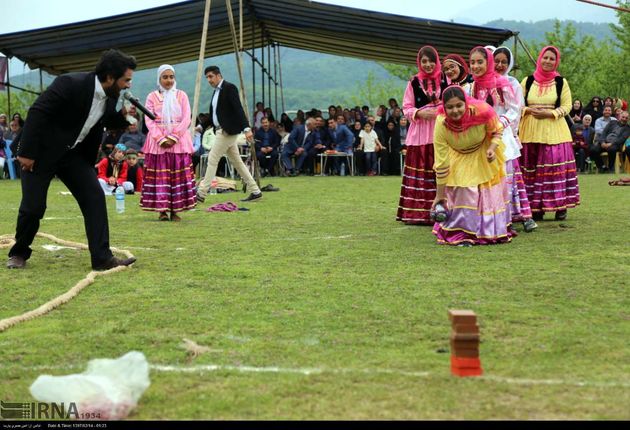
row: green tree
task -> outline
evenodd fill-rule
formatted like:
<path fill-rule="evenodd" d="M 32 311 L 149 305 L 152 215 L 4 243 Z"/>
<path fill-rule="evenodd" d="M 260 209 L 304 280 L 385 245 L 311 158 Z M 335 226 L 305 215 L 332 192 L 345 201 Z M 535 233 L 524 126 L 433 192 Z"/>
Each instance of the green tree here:
<path fill-rule="evenodd" d="M 546 33 L 544 43 L 524 42 L 532 56 L 536 59 L 541 49 L 547 45 L 557 46 L 561 53 L 561 62 L 559 71 L 568 81 L 572 92 L 573 98 L 588 102 L 592 96 L 615 96 L 622 87 L 627 84 L 627 78 L 618 66 L 622 54 L 609 39 L 603 42 L 597 42 L 590 34 L 577 40 L 575 27 L 570 23 L 564 25 L 559 21 L 555 22 L 554 31 Z M 535 66 L 527 54 L 521 51 L 518 55 L 517 61 L 520 66 L 516 76 L 519 80 L 533 73 Z"/>
<path fill-rule="evenodd" d="M 346 96 L 343 104 L 351 106 L 360 105 L 367 105 L 371 107 L 375 107 L 383 104 L 387 104 L 388 99 L 393 97 L 397 99 L 401 106 L 404 93 L 406 82 L 398 79 L 381 80 L 377 80 L 373 72 L 371 70 L 367 75 L 366 81 L 362 84 L 357 85 L 356 90 L 351 94 Z"/>
<path fill-rule="evenodd" d="M 615 36 L 614 45 L 619 49 L 619 53 L 616 64 L 613 65 L 615 74 L 619 76 L 615 81 L 616 86 L 611 87 L 615 94 L 626 99 L 630 98 L 630 79 L 628 79 L 628 71 L 630 71 L 630 12 L 617 11 L 617 15 L 619 19 L 619 25 L 611 24 L 611 28 Z M 630 9 L 630 1 L 617 0 L 618 5 L 626 9 Z"/>
<path fill-rule="evenodd" d="M 11 104 L 10 108 L 11 112 L 8 112 L 8 92 L 6 91 L 0 92 L 0 112 L 6 112 L 10 116 L 17 112 L 18 112 L 25 118 L 28 110 L 38 96 L 32 93 L 12 88 L 11 91 Z M 33 91 L 37 91 L 36 89 L 29 85 L 25 88 Z"/>

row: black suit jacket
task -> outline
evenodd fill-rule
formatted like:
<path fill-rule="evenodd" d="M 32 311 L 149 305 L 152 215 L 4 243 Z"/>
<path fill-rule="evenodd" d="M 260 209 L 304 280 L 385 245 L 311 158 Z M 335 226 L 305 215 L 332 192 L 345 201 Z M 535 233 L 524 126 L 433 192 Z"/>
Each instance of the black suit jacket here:
<path fill-rule="evenodd" d="M 217 102 L 217 117 L 221 127 L 226 132 L 231 135 L 239 134 L 249 126 L 245 113 L 241 104 L 237 87 L 233 84 L 224 80 L 222 83 Z M 209 116 L 210 126 L 216 126 L 213 121 L 213 107 L 211 98 Z"/>
<path fill-rule="evenodd" d="M 72 73 L 59 76 L 53 82 L 37 99 L 29 110 L 18 148 L 17 155 L 35 160 L 35 171 L 42 170 L 54 170 L 56 163 L 75 143 L 88 117 L 95 92 L 95 73 Z M 81 143 L 75 148 L 88 163 L 95 164 L 102 137 L 104 127 L 117 128 L 124 128 L 128 125 L 123 115 L 115 110 L 117 100 L 108 97 L 104 114 L 88 133 Z"/>

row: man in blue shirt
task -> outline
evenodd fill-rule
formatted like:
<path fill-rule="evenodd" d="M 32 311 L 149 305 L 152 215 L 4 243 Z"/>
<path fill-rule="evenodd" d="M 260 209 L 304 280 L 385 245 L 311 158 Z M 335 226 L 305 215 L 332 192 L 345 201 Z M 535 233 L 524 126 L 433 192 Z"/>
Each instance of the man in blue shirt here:
<path fill-rule="evenodd" d="M 345 119 L 343 115 L 338 115 L 336 121 L 332 118 L 328 120 L 328 132 L 333 146 L 336 152 L 341 153 L 352 154 L 352 151 L 354 139 L 354 134 L 349 130 L 345 124 Z M 347 157 L 336 157 L 335 162 L 335 171 L 338 175 L 340 173 L 342 164 L 346 164 L 345 171 L 349 173 L 351 172 L 351 166 L 347 165 Z"/>
<path fill-rule="evenodd" d="M 261 175 L 264 177 L 271 173 L 278 158 L 278 151 L 280 147 L 280 143 L 281 139 L 278 133 L 275 129 L 270 127 L 269 119 L 264 117 L 261 121 L 261 127 L 256 131 L 254 136 L 256 153 L 261 169 Z"/>

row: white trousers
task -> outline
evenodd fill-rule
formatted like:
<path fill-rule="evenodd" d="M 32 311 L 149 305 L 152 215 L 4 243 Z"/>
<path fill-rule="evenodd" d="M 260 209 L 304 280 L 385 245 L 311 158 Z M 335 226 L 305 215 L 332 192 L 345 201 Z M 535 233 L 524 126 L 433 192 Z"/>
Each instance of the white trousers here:
<path fill-rule="evenodd" d="M 105 195 L 112 195 L 112 193 L 115 187 L 111 185 L 109 185 L 106 181 L 101 178 L 97 178 Z M 130 181 L 125 181 L 122 185 L 125 192 L 134 192 L 134 188 L 133 183 L 129 182 Z"/>
<path fill-rule="evenodd" d="M 216 138 L 208 157 L 208 165 L 203 179 L 199 185 L 197 192 L 199 196 L 205 198 L 210 187 L 212 180 L 216 175 L 217 166 L 222 156 L 225 155 L 236 170 L 247 186 L 247 193 L 260 194 L 260 189 L 242 159 L 238 150 L 237 143 L 239 135 L 228 135 L 222 130 L 216 131 Z"/>

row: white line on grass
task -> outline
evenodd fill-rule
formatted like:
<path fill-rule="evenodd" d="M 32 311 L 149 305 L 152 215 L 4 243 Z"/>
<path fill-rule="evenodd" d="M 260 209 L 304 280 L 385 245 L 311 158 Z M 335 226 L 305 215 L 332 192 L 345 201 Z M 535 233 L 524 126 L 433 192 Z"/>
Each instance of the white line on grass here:
<path fill-rule="evenodd" d="M 360 374 L 371 375 L 382 374 L 398 376 L 426 378 L 433 375 L 442 376 L 434 373 L 421 371 L 410 371 L 391 369 L 313 368 L 286 368 L 274 366 L 257 367 L 253 366 L 240 366 L 212 364 L 191 366 L 163 365 L 150 365 L 150 369 L 157 372 L 172 373 L 197 373 L 225 371 L 248 373 L 297 374 L 306 376 L 324 374 Z M 486 382 L 493 382 L 511 385 L 564 385 L 580 387 L 611 388 L 630 388 L 630 382 L 623 381 L 615 382 L 584 381 L 545 379 L 540 380 L 523 378 L 514 378 L 492 375 L 486 375 L 467 379 L 472 380 L 478 380 Z M 82 365 L 71 364 L 67 365 L 14 366 L 0 366 L 0 370 L 39 371 L 84 369 Z M 446 376 L 447 369 L 444 373 Z"/>

